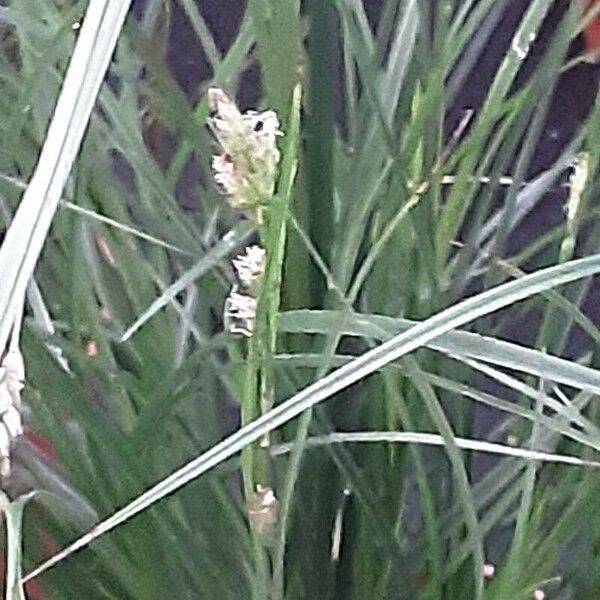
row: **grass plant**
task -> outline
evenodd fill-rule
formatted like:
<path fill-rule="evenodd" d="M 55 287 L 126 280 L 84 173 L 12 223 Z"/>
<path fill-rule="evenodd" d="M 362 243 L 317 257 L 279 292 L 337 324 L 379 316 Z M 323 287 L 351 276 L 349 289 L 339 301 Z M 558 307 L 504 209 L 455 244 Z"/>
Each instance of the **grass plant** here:
<path fill-rule="evenodd" d="M 24 420 L 29 432 L 12 447 L 13 474 L 3 487 L 6 537 L 5 597 L 119 599 L 183 598 L 277 600 L 323 599 L 524 600 L 542 597 L 564 600 L 600 597 L 600 485 L 599 344 L 594 277 L 600 271 L 599 222 L 600 102 L 597 97 L 562 153 L 541 169 L 536 166 L 555 91 L 565 71 L 585 68 L 569 50 L 589 19 L 581 1 L 530 0 L 525 6 L 480 104 L 461 114 L 458 101 L 507 10 L 500 1 L 385 0 L 377 24 L 359 0 L 249 0 L 233 40 L 224 48 L 203 2 L 150 0 L 132 10 L 127 0 L 14 0 L 0 11 L 0 215 L 7 231 L 0 249 L 0 346 L 5 347 L 25 305 L 20 345 L 25 361 Z M 210 158 L 221 151 L 208 129 L 211 86 L 235 98 L 252 68 L 261 75 L 254 108 L 276 110 L 282 128 L 275 188 L 254 207 L 232 207 L 214 181 Z M 224 304 L 236 278 L 231 259 L 253 243 L 263 246 L 267 259 L 252 336 L 233 335 L 223 323 Z M 185 22 L 212 75 L 189 90 L 177 83 L 168 40 Z M 550 193 L 565 196 L 552 226 L 532 227 Z M 536 231 L 523 241 L 523 226 Z"/>

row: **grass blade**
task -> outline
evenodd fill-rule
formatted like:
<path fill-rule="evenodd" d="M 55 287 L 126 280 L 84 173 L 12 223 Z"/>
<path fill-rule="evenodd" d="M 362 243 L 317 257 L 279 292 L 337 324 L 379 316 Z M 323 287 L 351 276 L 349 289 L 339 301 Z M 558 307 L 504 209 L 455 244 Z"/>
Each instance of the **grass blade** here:
<path fill-rule="evenodd" d="M 600 373 L 595 369 L 533 349 L 492 337 L 465 331 L 451 331 L 428 342 L 426 347 L 457 357 L 472 358 L 567 385 L 600 393 Z M 330 311 L 297 310 L 283 313 L 280 317 L 281 331 L 292 333 L 318 333 L 326 335 L 335 327 L 342 325 L 342 335 L 356 336 L 383 341 L 416 325 L 416 321 L 376 315 Z"/>
<path fill-rule="evenodd" d="M 396 431 L 357 431 L 355 432 L 333 432 L 325 435 L 309 437 L 306 442 L 307 448 L 317 448 L 333 444 L 368 443 L 391 443 L 414 444 L 436 446 L 444 446 L 445 442 L 441 435 L 432 433 Z M 454 442 L 460 449 L 528 460 L 564 464 L 572 466 L 583 466 L 595 468 L 600 468 L 600 462 L 582 459 L 576 456 L 544 452 L 502 444 L 467 438 L 455 437 Z M 286 443 L 272 447 L 272 456 L 278 456 L 287 454 L 292 451 L 293 443 Z"/>
<path fill-rule="evenodd" d="M 26 600 L 25 594 L 21 580 L 22 566 L 22 525 L 24 508 L 28 501 L 34 497 L 37 493 L 33 492 L 26 495 L 21 496 L 9 504 L 5 509 L 7 545 L 6 574 L 5 584 L 6 600 Z"/>

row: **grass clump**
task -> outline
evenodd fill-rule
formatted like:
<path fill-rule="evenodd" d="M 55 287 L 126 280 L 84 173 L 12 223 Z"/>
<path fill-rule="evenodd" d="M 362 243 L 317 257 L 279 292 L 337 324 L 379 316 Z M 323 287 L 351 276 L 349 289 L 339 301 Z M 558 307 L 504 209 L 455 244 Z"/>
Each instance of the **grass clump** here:
<path fill-rule="evenodd" d="M 233 39 L 224 44 L 205 4 L 149 2 L 126 17 L 129 3 L 109 0 L 60 4 L 46 0 L 15 0 L 3 12 L 0 60 L 2 119 L 0 206 L 7 231 L 0 253 L 0 341 L 4 348 L 18 343 L 25 359 L 24 420 L 28 430 L 11 446 L 12 475 L 3 477 L 7 536 L 7 599 L 44 593 L 53 598 L 339 598 L 508 599 L 597 597 L 600 526 L 595 510 L 600 462 L 598 328 L 587 308 L 600 266 L 597 244 L 600 107 L 597 97 L 563 149 L 540 167 L 545 128 L 561 78 L 583 67 L 572 51 L 591 18 L 580 1 L 559 9 L 550 0 L 532 0 L 519 15 L 478 102 L 462 111 L 461 97 L 481 73 L 479 63 L 508 9 L 494 2 L 383 1 L 377 24 L 362 2 L 277 0 L 250 0 Z M 182 91 L 171 52 L 183 18 L 211 73 Z M 567 207 L 545 229 L 537 225 L 545 200 L 558 194 Z M 260 85 L 250 90 L 245 80 L 259 71 Z"/>

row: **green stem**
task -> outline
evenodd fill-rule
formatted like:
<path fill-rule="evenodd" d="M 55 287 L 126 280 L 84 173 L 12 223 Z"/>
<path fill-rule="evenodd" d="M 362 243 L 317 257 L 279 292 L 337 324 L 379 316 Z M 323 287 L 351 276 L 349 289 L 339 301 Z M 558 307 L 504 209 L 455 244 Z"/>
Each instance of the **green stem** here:
<path fill-rule="evenodd" d="M 333 166 L 334 118 L 334 87 L 333 83 L 336 79 L 336 66 L 334 58 L 337 50 L 335 33 L 336 25 L 336 14 L 334 2 L 319 0 L 308 0 L 307 9 L 310 20 L 310 27 L 307 40 L 309 64 L 309 84 L 307 97 L 305 171 L 309 209 L 309 234 L 321 256 L 327 264 L 330 259 L 331 233 L 330 226 L 334 222 L 333 213 Z M 317 302 L 325 298 L 326 290 L 321 279 L 313 278 L 311 282 L 312 301 Z"/>
<path fill-rule="evenodd" d="M 275 387 L 273 357 L 275 351 L 281 294 L 282 272 L 285 251 L 288 207 L 291 200 L 297 165 L 301 95 L 299 84 L 294 90 L 286 141 L 277 193 L 269 201 L 262 213 L 265 221 L 259 224 L 260 241 L 266 252 L 266 268 L 258 299 L 255 331 L 248 344 L 247 364 L 244 383 L 242 410 L 242 426 L 271 410 L 275 400 Z M 249 445 L 242 454 L 242 468 L 245 495 L 248 503 L 253 496 L 257 485 L 272 487 L 272 477 L 271 459 L 268 452 L 269 437 L 265 436 L 257 446 Z M 268 565 L 265 550 L 255 534 L 256 562 L 260 589 L 255 592 L 262 598 L 268 597 L 266 589 L 262 584 L 263 576 Z"/>

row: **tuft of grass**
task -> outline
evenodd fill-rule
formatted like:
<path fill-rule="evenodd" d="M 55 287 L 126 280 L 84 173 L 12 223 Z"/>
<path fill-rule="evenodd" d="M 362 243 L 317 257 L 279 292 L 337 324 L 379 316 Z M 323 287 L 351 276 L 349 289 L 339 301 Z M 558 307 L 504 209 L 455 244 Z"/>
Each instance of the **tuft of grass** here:
<path fill-rule="evenodd" d="M 51 597 L 120 598 L 412 598 L 531 598 L 536 589 L 564 599 L 599 596 L 600 523 L 596 508 L 600 443 L 598 345 L 600 333 L 585 303 L 600 265 L 597 210 L 600 122 L 598 98 L 559 157 L 540 172 L 532 172 L 554 91 L 564 70 L 575 64 L 568 48 L 586 23 L 581 2 L 571 2 L 560 15 L 549 0 L 534 0 L 526 5 L 480 106 L 454 124 L 459 93 L 478 76 L 477 66 L 506 10 L 495 2 L 385 0 L 376 26 L 360 0 L 308 1 L 301 12 L 299 0 L 250 0 L 228 49 L 222 47 L 212 10 L 225 19 L 228 8 L 183 0 L 171 6 L 152 0 L 126 19 L 128 2 L 105 0 L 59 4 L 46 0 L 14 0 L 0 15 L 0 109 L 0 215 L 8 231 L 0 250 L 0 346 L 2 350 L 27 294 L 21 346 L 27 365 L 26 423 L 53 448 L 50 456 L 30 443 L 16 462 L 15 478 L 54 497 L 47 507 L 31 506 L 21 529 L 27 495 L 17 481 L 7 482 L 7 598 L 23 598 L 23 584 L 35 579 Z M 234 97 L 250 68 L 260 73 L 258 108 L 277 109 L 285 131 L 276 192 L 261 226 L 230 209 L 212 181 L 209 161 L 216 147 L 206 130 L 208 85 L 218 85 Z M 267 250 L 268 261 L 256 332 L 248 344 L 223 331 L 223 302 L 234 281 L 229 257 L 258 235 Z M 264 457 L 279 510 L 271 540 L 255 535 L 247 512 L 253 482 L 247 458 Z M 169 44 L 183 18 L 211 72 L 191 91 L 175 82 Z M 522 242 L 517 234 L 565 177 L 576 156 L 579 170 L 564 191 L 567 210 L 554 225 Z M 508 335 L 526 321 L 527 344 Z M 496 566 L 492 580 L 483 577 L 486 562 Z"/>

